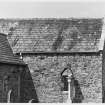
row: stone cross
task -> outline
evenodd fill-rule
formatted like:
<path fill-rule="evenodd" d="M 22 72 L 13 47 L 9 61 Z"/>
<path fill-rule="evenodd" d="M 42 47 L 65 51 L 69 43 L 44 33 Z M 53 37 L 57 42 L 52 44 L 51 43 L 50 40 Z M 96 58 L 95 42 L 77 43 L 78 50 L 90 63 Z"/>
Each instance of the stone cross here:
<path fill-rule="evenodd" d="M 7 97 L 7 103 L 10 103 L 11 95 L 12 90 L 9 90 Z"/>
<path fill-rule="evenodd" d="M 71 81 L 71 77 L 72 75 L 69 69 L 67 69 L 68 71 L 68 78 L 67 76 L 68 80 L 68 98 L 66 102 L 68 103 L 72 103 L 71 96 L 71 86 L 70 88 L 71 84 L 70 86 Z"/>

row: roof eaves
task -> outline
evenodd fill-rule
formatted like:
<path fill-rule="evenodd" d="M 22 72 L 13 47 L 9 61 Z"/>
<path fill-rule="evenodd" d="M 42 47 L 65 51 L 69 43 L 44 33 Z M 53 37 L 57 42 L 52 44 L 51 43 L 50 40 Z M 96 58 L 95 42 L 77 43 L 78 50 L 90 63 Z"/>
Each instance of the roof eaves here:
<path fill-rule="evenodd" d="M 0 60 L 1 63 L 3 63 L 15 65 L 21 65 L 23 66 L 28 65 L 23 62 L 11 62 L 5 61 L 1 60 L 3 61 Z"/>
<path fill-rule="evenodd" d="M 57 52 L 53 51 L 49 52 L 35 52 L 29 51 L 21 52 L 22 55 L 83 55 L 81 54 L 85 55 L 83 54 L 91 55 L 95 55 L 93 54 L 97 55 L 98 53 L 98 55 L 102 53 L 102 50 L 97 50 L 99 51 L 95 51 L 81 52 L 71 52 L 67 51 Z M 20 55 L 20 53 L 15 53 L 16 55 Z"/>

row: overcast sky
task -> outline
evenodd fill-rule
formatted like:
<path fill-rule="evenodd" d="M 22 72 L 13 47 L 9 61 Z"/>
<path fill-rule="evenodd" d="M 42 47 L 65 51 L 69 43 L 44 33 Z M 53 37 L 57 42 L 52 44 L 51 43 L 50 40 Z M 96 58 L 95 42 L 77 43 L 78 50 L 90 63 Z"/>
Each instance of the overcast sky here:
<path fill-rule="evenodd" d="M 83 2 L 81 1 L 77 2 L 79 1 L 73 2 L 74 1 L 70 2 L 66 1 L 67 2 L 59 2 L 61 1 L 54 2 L 56 1 L 52 2 L 52 1 L 50 2 L 46 1 L 42 2 L 41 0 L 41 2 L 32 1 L 28 2 L 30 1 L 25 2 L 24 0 L 22 2 L 18 1 L 14 2 L 13 1 L 9 2 L 5 1 L 6 2 L 0 1 L 0 18 L 51 18 L 49 17 L 53 18 L 57 18 L 55 17 L 60 18 L 58 17 L 64 18 L 68 18 L 72 17 L 77 18 L 86 17 L 84 18 L 91 17 L 89 18 L 94 17 L 98 17 L 100 18 L 105 17 L 105 3 L 104 1 L 98 2 L 89 2 L 91 1 Z"/>

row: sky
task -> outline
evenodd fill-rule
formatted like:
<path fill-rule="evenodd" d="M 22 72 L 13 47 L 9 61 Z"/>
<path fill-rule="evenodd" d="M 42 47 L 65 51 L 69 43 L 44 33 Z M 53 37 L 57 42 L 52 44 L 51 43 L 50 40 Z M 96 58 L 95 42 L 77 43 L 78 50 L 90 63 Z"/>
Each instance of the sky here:
<path fill-rule="evenodd" d="M 82 18 L 100 18 L 105 17 L 105 2 L 100 0 L 99 1 L 89 0 L 85 2 L 82 0 L 77 1 L 79 0 L 70 1 L 66 0 L 64 1 L 56 0 L 56 1 L 54 0 L 50 2 L 47 0 L 48 1 L 42 0 L 21 0 L 15 1 L 11 0 L 0 0 L 0 18 Z"/>

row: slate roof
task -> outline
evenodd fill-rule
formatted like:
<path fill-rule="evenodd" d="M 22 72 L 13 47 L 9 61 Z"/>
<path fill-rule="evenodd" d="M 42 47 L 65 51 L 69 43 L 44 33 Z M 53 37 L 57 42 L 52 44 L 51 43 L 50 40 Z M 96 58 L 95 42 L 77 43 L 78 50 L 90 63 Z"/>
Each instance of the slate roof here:
<path fill-rule="evenodd" d="M 7 39 L 7 35 L 1 34 L 0 32 L 0 62 L 3 63 L 17 64 L 22 65 L 24 64 L 24 62 L 16 56 L 14 55 L 12 50 Z"/>
<path fill-rule="evenodd" d="M 42 19 L 18 20 L 17 23 L 18 23 L 16 27 L 11 27 L 9 31 L 8 36 L 9 41 L 12 48 L 15 53 L 22 52 L 50 52 L 52 51 L 57 52 L 55 51 L 62 52 L 84 52 L 94 52 L 99 51 L 98 45 L 101 37 L 103 22 L 102 18 L 98 18 L 80 19 L 55 19 L 57 18 L 52 19 L 48 18 L 50 19 Z"/>

